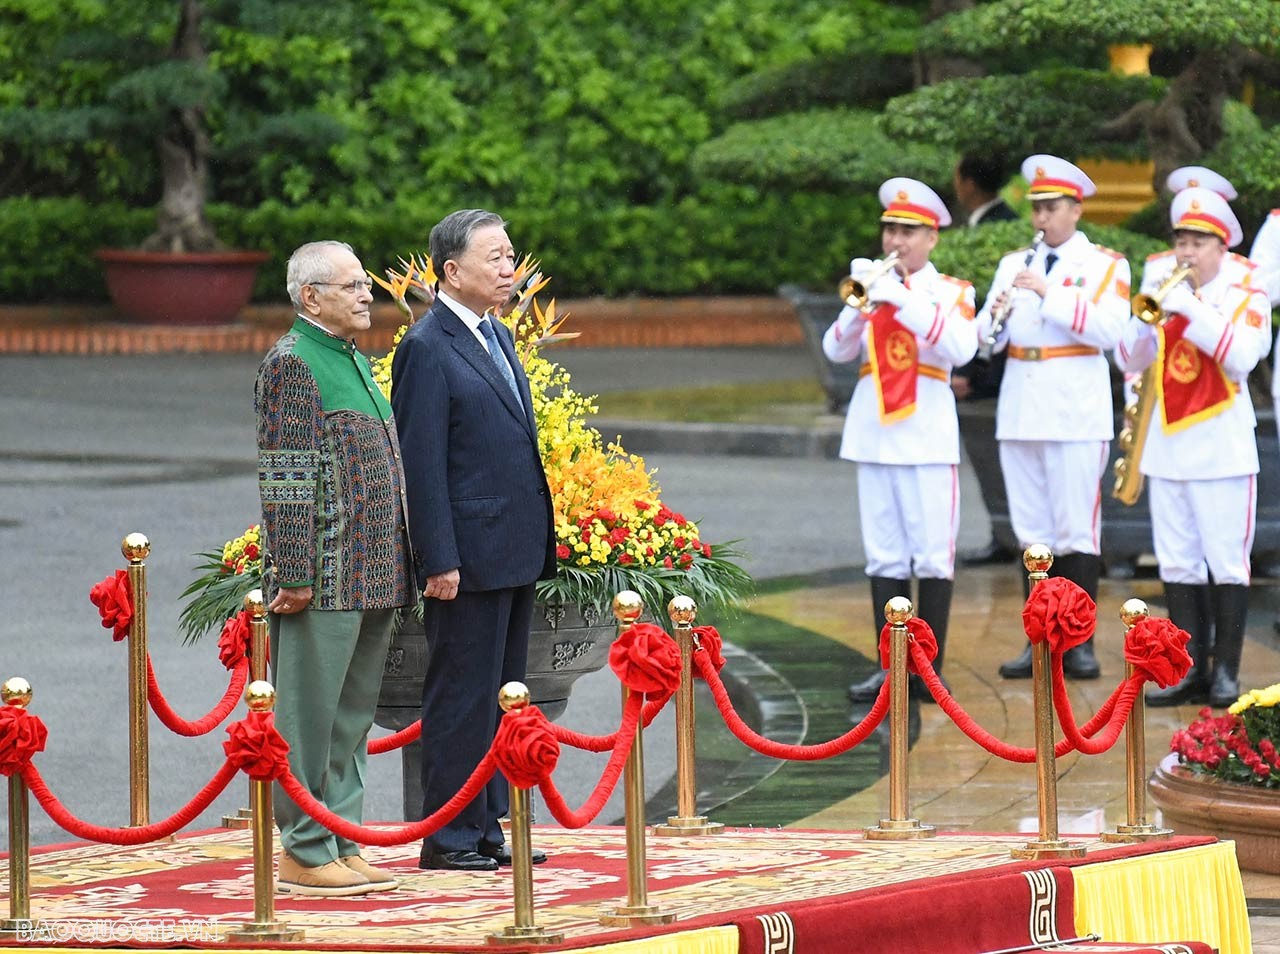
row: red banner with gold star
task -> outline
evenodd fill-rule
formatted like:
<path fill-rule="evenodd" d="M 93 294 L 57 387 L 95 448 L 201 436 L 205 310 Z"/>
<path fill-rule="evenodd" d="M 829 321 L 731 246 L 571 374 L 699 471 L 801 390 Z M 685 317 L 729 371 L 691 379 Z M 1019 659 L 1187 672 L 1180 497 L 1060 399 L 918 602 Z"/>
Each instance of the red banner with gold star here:
<path fill-rule="evenodd" d="M 1184 336 L 1189 321 L 1184 315 L 1174 314 L 1159 328 L 1159 373 L 1157 380 L 1162 411 L 1162 426 L 1165 433 L 1173 433 L 1221 413 L 1229 407 L 1234 399 L 1234 388 L 1219 364 Z"/>
<path fill-rule="evenodd" d="M 902 420 L 915 412 L 916 404 L 919 351 L 916 336 L 896 319 L 897 307 L 887 303 L 881 303 L 870 313 L 868 334 L 869 360 L 879 399 L 880 421 L 887 424 Z"/>

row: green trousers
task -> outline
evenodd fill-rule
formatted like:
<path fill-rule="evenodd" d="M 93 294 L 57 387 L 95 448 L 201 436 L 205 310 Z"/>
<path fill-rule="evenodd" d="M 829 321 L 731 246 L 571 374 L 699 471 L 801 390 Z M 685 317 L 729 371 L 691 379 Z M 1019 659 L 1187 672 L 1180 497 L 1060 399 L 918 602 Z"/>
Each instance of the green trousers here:
<path fill-rule="evenodd" d="M 394 619 L 395 610 L 327 611 L 308 609 L 295 615 L 269 614 L 271 669 L 276 691 L 275 724 L 290 747 L 288 759 L 292 773 L 311 794 L 337 815 L 359 825 L 362 820 L 368 736 L 373 720 Z M 274 812 L 284 850 L 303 866 L 314 867 L 360 852 L 360 845 L 337 836 L 311 818 L 277 785 L 274 790 Z"/>

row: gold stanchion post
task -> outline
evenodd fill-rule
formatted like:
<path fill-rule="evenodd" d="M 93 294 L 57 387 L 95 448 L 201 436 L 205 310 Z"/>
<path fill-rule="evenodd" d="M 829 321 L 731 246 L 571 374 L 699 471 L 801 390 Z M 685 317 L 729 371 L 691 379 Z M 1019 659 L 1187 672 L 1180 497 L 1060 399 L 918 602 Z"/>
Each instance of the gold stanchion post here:
<path fill-rule="evenodd" d="M 865 837 L 871 840 L 911 840 L 933 837 L 937 829 L 909 816 L 908 719 L 908 621 L 913 617 L 913 607 L 910 600 L 900 596 L 891 598 L 885 605 L 886 620 L 890 623 L 890 665 L 888 678 L 890 689 L 890 817 L 881 819 L 878 825 L 864 829 Z"/>
<path fill-rule="evenodd" d="M 139 827 L 149 824 L 149 756 L 147 678 L 147 575 L 145 562 L 151 550 L 148 538 L 142 533 L 135 532 L 127 535 L 121 545 L 122 554 L 128 561 L 127 573 L 132 596 L 133 611 L 128 640 L 128 690 L 130 757 L 130 826 Z"/>
<path fill-rule="evenodd" d="M 554 944 L 563 941 L 564 933 L 549 931 L 537 926 L 534 917 L 531 830 L 531 800 L 529 791 L 510 784 L 510 825 L 508 831 L 511 846 L 514 912 L 514 924 L 505 927 L 501 933 L 490 934 L 487 940 L 500 944 Z M 526 685 L 519 682 L 508 682 L 499 691 L 499 704 L 504 712 L 522 709 L 530 704 L 530 694 Z"/>
<path fill-rule="evenodd" d="M 250 780 L 250 810 L 252 814 L 254 881 L 254 919 L 227 932 L 223 939 L 227 941 L 298 941 L 304 939 L 304 931 L 275 920 L 274 904 L 275 876 L 273 865 L 273 840 L 272 781 Z M 275 706 L 275 689 L 266 680 L 255 680 L 246 687 L 245 701 L 252 712 L 270 712 Z"/>
<path fill-rule="evenodd" d="M 246 596 L 243 602 L 244 610 L 251 614 L 251 641 L 249 649 L 249 681 L 268 680 L 267 666 L 269 637 L 264 597 L 261 589 L 253 589 Z M 222 816 L 222 827 L 235 829 L 249 829 L 252 825 L 252 809 L 240 808 L 236 815 Z"/>
<path fill-rule="evenodd" d="M 1058 817 L 1056 783 L 1055 726 L 1052 698 L 1052 664 L 1050 647 L 1043 641 L 1032 646 L 1033 678 L 1033 694 L 1039 823 L 1038 839 L 1011 850 L 1011 856 L 1018 859 L 1083 857 L 1086 849 L 1082 844 L 1068 842 L 1058 837 Z M 1053 562 L 1053 555 L 1047 546 L 1035 543 L 1024 551 L 1024 566 L 1027 570 L 1032 590 L 1046 579 Z"/>
<path fill-rule="evenodd" d="M 1148 823 L 1145 799 L 1147 778 L 1145 748 L 1145 699 L 1140 691 L 1133 705 L 1126 727 L 1127 824 L 1117 824 L 1115 829 L 1102 832 L 1101 841 L 1112 843 L 1128 843 L 1170 838 L 1173 830 Z M 1144 601 L 1132 597 L 1121 606 L 1120 617 L 1127 631 L 1142 620 L 1149 617 L 1149 609 Z M 1126 669 L 1126 677 L 1133 677 L 1135 668 L 1131 662 Z"/>
<path fill-rule="evenodd" d="M 681 656 L 681 681 L 675 696 L 678 815 L 668 817 L 667 824 L 653 826 L 653 834 L 661 836 L 691 836 L 717 834 L 724 831 L 724 825 L 697 814 L 696 749 L 696 725 L 692 657 L 694 646 L 693 624 L 696 619 L 697 605 L 691 597 L 677 596 L 668 603 L 668 615 L 673 624 Z"/>
<path fill-rule="evenodd" d="M 8 778 L 8 826 L 9 916 L 0 922 L 0 941 L 34 941 L 43 924 L 30 918 L 30 872 L 29 792 L 21 776 L 15 772 Z M 21 677 L 13 677 L 5 681 L 0 691 L 0 698 L 4 705 L 26 708 L 32 699 L 33 691 L 29 682 Z"/>
<path fill-rule="evenodd" d="M 672 923 L 677 916 L 649 903 L 647 896 L 646 840 L 643 759 L 643 727 L 639 724 L 624 771 L 625 819 L 627 860 L 627 904 L 605 907 L 598 919 L 602 925 L 623 927 Z M 626 590 L 617 594 L 613 602 L 613 610 L 620 632 L 638 621 L 644 610 L 643 600 L 635 591 Z M 624 712 L 632 691 L 624 685 L 622 689 L 622 703 Z"/>

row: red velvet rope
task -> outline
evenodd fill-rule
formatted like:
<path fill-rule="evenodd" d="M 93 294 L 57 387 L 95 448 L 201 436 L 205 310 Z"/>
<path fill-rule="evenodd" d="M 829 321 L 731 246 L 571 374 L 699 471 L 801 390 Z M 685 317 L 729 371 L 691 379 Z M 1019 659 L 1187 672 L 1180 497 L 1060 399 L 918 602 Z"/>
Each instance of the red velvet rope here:
<path fill-rule="evenodd" d="M 794 745 L 775 742 L 754 732 L 737 714 L 724 685 L 709 658 L 702 652 L 696 652 L 693 658 L 694 663 L 711 690 L 720 712 L 731 732 L 742 742 L 757 752 L 774 757 L 800 761 L 816 761 L 846 752 L 864 741 L 884 719 L 889 707 L 889 683 L 885 682 L 871 710 L 861 722 L 843 735 L 830 741 L 814 745 Z"/>
<path fill-rule="evenodd" d="M 382 754 L 400 748 L 420 738 L 422 725 L 420 719 L 406 727 L 388 736 L 368 740 L 367 751 L 369 755 Z"/>
<path fill-rule="evenodd" d="M 160 690 L 149 653 L 147 659 L 147 696 L 152 709 L 161 722 L 174 733 L 186 737 L 195 737 L 207 734 L 223 722 L 236 706 L 247 682 L 249 665 L 247 658 L 242 656 L 235 666 L 229 686 L 219 703 L 206 716 L 194 721 L 185 720 L 172 709 Z"/>
<path fill-rule="evenodd" d="M 616 734 L 611 756 L 595 789 L 578 811 L 571 810 L 550 778 L 540 783 L 539 788 L 553 817 L 564 827 L 572 829 L 582 828 L 595 819 L 612 793 L 629 755 L 641 715 L 641 694 L 631 693 L 628 698 L 619 729 Z"/>
<path fill-rule="evenodd" d="M 1098 739 L 1090 741 L 1077 726 L 1064 679 L 1061 675 L 1061 661 L 1059 657 L 1055 662 L 1053 701 L 1066 741 L 1076 750 L 1085 755 L 1096 755 L 1106 751 L 1114 745 L 1130 714 L 1135 701 L 1145 681 L 1145 676 L 1137 674 L 1124 680 L 1112 694 L 1094 719 L 1104 711 L 1108 712 L 1104 726 L 1105 730 Z"/>
<path fill-rule="evenodd" d="M 208 784 L 199 792 L 191 802 L 165 820 L 138 827 L 115 828 L 92 825 L 77 818 L 52 794 L 35 766 L 28 762 L 21 769 L 22 779 L 43 809 L 56 824 L 77 837 L 85 840 L 123 846 L 133 846 L 168 837 L 187 825 L 204 811 L 226 788 L 238 773 L 238 769 L 227 760 Z"/>
<path fill-rule="evenodd" d="M 614 749 L 621 729 L 604 736 L 587 735 L 552 723 L 551 730 L 556 739 L 562 744 L 583 750 L 598 753 Z M 657 698 L 645 702 L 642 712 L 643 726 L 647 728 L 670 700 L 671 694 L 665 694 Z M 632 692 L 628 699 L 644 698 L 642 694 Z"/>
<path fill-rule="evenodd" d="M 287 768 L 277 780 L 288 796 L 310 817 L 333 833 L 363 845 L 387 847 L 405 844 L 422 839 L 436 832 L 459 814 L 481 791 L 496 771 L 496 761 L 491 751 L 480 762 L 461 790 L 439 809 L 425 819 L 387 831 L 370 829 L 351 822 L 337 815 L 316 799 L 293 775 Z"/>
<path fill-rule="evenodd" d="M 966 736 L 996 757 L 1015 763 L 1030 763 L 1036 760 L 1035 748 L 1014 746 L 997 738 L 978 725 L 946 689 L 924 653 L 916 647 L 910 647 L 923 680 L 940 708 Z M 1079 729 L 1077 737 L 1092 738 L 1105 725 L 1116 705 L 1116 701 L 1128 687 L 1128 681 L 1121 684 L 1088 723 Z M 1054 749 L 1055 757 L 1061 757 L 1077 748 L 1069 737 L 1056 742 Z M 1055 690 L 1060 683 L 1065 689 L 1060 656 L 1055 657 L 1054 676 Z M 1113 735 L 1104 750 L 1114 743 Z M 1125 718 L 1121 718 L 1117 726 L 1122 726 Z"/>

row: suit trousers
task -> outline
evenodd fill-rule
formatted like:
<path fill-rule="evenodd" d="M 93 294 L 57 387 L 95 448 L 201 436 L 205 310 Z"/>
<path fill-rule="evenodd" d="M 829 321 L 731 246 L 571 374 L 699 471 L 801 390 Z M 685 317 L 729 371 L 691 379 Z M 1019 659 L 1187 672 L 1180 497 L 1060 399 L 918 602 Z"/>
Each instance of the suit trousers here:
<path fill-rule="evenodd" d="M 340 817 L 359 825 L 362 820 L 368 737 L 373 721 L 396 610 L 330 611 L 308 609 L 294 615 L 269 614 L 271 668 L 277 695 L 274 723 L 290 747 L 288 758 L 291 772 L 313 796 Z M 277 784 L 274 789 L 274 813 L 281 832 L 281 846 L 300 864 L 312 868 L 360 852 L 360 845 L 333 834 L 309 818 Z"/>
<path fill-rule="evenodd" d="M 454 600 L 426 600 L 424 619 L 429 653 L 423 687 L 422 774 L 425 817 L 439 809 L 462 788 L 491 745 L 501 713 L 496 696 L 505 682 L 525 679 L 529 633 L 535 597 L 534 583 L 518 587 L 484 591 L 459 591 Z M 501 845 L 505 840 L 498 820 L 509 811 L 509 782 L 497 771 L 487 786 L 448 824 L 424 840 L 426 849 L 436 852 L 475 850 L 480 844 Z"/>

